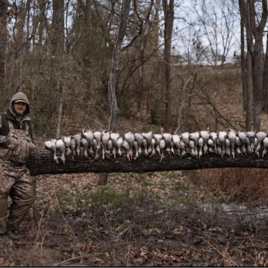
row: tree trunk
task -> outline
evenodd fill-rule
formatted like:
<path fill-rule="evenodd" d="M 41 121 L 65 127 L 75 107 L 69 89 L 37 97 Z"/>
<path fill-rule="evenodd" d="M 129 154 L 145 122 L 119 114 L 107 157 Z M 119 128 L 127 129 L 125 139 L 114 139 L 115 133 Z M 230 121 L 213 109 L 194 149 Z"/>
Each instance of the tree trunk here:
<path fill-rule="evenodd" d="M 64 49 L 64 0 L 53 0 L 53 6 L 52 25 L 52 30 L 50 34 L 51 38 L 51 42 L 53 46 L 53 48 L 54 54 L 58 52 L 62 52 Z"/>
<path fill-rule="evenodd" d="M 143 35 L 142 38 L 140 50 L 140 59 L 141 65 L 139 69 L 139 89 L 137 90 L 138 96 L 137 95 L 138 108 L 139 110 L 142 106 L 143 97 L 144 91 L 144 71 L 145 53 L 145 49 L 147 44 L 147 40 L 149 35 L 151 26 L 150 17 L 151 12 L 154 0 L 151 0 L 150 5 L 147 12 L 146 16 L 145 25 L 145 30 Z"/>
<path fill-rule="evenodd" d="M 171 126 L 171 65 L 170 67 L 171 61 L 171 42 L 173 26 L 174 18 L 174 0 L 170 0 L 169 4 L 168 5 L 167 0 L 163 0 L 163 5 L 165 22 L 164 29 L 164 40 L 165 44 L 164 53 L 165 78 L 165 124 L 166 130 L 170 128 Z"/>
<path fill-rule="evenodd" d="M 267 37 L 266 46 L 266 51 L 264 67 L 263 72 L 263 101 L 262 105 L 264 112 L 268 113 L 268 93 L 267 95 L 268 87 L 268 34 L 267 32 L 266 39 Z"/>
<path fill-rule="evenodd" d="M 126 33 L 128 14 L 129 15 L 130 6 L 131 0 L 127 0 L 122 2 L 121 21 L 120 20 L 119 30 L 116 43 L 114 48 L 112 60 L 112 65 L 108 86 L 108 98 L 111 115 L 110 128 L 109 126 L 110 131 L 115 132 L 116 132 L 118 118 L 119 118 L 120 111 L 117 105 L 116 91 L 117 87 L 118 73 L 120 57 L 122 44 L 124 37 Z M 108 178 L 108 174 L 103 173 L 99 177 L 98 184 L 103 185 L 107 184 Z"/>
<path fill-rule="evenodd" d="M 5 75 L 5 58 L 6 42 L 7 38 L 6 21 L 7 17 L 6 19 L 7 13 L 6 15 L 7 9 L 7 3 L 9 3 L 5 0 L 0 0 L 0 86 L 2 89 L 2 85 Z"/>
<path fill-rule="evenodd" d="M 116 133 L 117 121 L 119 117 L 120 111 L 117 105 L 116 93 L 117 85 L 117 81 L 119 65 L 121 50 L 123 40 L 126 33 L 128 15 L 129 15 L 130 6 L 131 0 L 126 0 L 122 2 L 121 20 L 120 22 L 119 31 L 113 53 L 112 62 L 112 66 L 109 80 L 108 89 L 108 97 L 111 114 L 110 130 Z"/>
<path fill-rule="evenodd" d="M 263 33 L 265 25 L 266 25 L 268 12 L 267 7 L 267 0 L 262 0 L 262 6 L 261 8 L 262 12 L 260 20 L 256 18 L 257 14 L 255 7 L 255 1 L 251 1 L 239 0 L 239 5 L 241 16 L 245 22 L 247 33 L 247 43 L 248 53 L 250 53 L 252 58 L 252 69 L 253 91 L 253 101 L 252 105 L 253 125 L 253 131 L 259 131 L 261 123 L 260 120 L 260 115 L 263 95 L 263 75 L 262 56 L 262 52 L 263 44 L 262 46 Z"/>
<path fill-rule="evenodd" d="M 72 162 L 72 156 L 67 156 L 65 165 L 61 164 L 56 164 L 53 159 L 52 152 L 46 149 L 34 148 L 31 153 L 26 165 L 32 176 L 47 174 L 74 173 L 84 173 L 88 172 L 101 173 L 126 172 L 131 172 L 140 173 L 161 171 L 180 170 L 193 170 L 200 169 L 223 168 L 237 167 L 241 168 L 245 167 L 250 168 L 268 168 L 268 153 L 262 158 L 258 158 L 254 155 L 240 155 L 233 159 L 226 157 L 221 157 L 218 155 L 209 153 L 199 158 L 194 158 L 187 154 L 184 158 L 175 155 L 171 156 L 166 155 L 166 156 L 160 164 L 158 156 L 150 157 L 146 157 L 142 154 L 137 160 L 128 161 L 124 149 L 122 151 L 122 156 L 111 160 L 103 160 L 97 161 L 86 159 L 82 156 L 79 156 Z"/>

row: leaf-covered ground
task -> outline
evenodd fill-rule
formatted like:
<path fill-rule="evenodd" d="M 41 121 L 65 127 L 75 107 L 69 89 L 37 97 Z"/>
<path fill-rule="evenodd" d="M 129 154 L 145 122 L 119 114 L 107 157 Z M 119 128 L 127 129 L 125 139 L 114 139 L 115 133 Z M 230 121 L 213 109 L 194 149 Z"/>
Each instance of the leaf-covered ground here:
<path fill-rule="evenodd" d="M 12 246 L 1 244 L 0 257 L 0 266 L 78 266 L 82 265 L 91 266 L 241 266 L 268 265 L 268 224 L 266 220 L 245 221 L 244 215 L 229 215 L 220 209 L 221 202 L 227 201 L 227 195 L 221 194 L 214 195 L 205 185 L 198 185 L 191 183 L 191 178 L 198 175 L 194 172 L 181 172 L 177 171 L 146 174 L 110 174 L 108 186 L 97 186 L 98 175 L 94 174 L 72 174 L 37 176 L 36 181 L 36 200 L 34 208 L 25 219 L 17 234 L 17 238 Z M 206 212 L 202 204 L 213 204 L 215 210 Z M 244 203 L 252 208 L 257 205 L 253 203 L 248 204 Z"/>

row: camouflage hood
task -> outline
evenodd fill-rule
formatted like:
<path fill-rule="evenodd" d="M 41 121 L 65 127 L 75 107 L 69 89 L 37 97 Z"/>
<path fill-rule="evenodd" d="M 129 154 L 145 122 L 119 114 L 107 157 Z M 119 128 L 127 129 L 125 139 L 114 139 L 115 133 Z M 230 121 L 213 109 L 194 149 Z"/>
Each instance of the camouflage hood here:
<path fill-rule="evenodd" d="M 9 109 L 12 114 L 15 115 L 15 113 L 13 107 L 13 102 L 18 100 L 22 100 L 20 101 L 25 102 L 27 107 L 25 112 L 24 117 L 30 113 L 30 105 L 29 101 L 27 97 L 24 93 L 20 92 L 19 92 L 15 94 L 12 98 L 10 102 L 10 107 Z"/>

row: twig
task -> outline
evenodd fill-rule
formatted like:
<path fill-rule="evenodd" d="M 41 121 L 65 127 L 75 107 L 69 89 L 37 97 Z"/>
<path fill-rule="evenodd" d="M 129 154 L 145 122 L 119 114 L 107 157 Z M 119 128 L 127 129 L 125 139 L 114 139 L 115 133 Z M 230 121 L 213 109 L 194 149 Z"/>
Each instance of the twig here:
<path fill-rule="evenodd" d="M 73 257 L 69 259 L 63 261 L 53 265 L 54 266 L 58 266 L 73 260 L 81 259 L 83 257 L 81 256 L 77 257 Z"/>
<path fill-rule="evenodd" d="M 209 242 L 202 238 L 201 239 L 208 244 L 216 251 L 224 258 L 230 261 L 236 266 L 238 266 L 238 264 L 237 264 L 231 259 L 227 257 L 223 254 Z"/>
<path fill-rule="evenodd" d="M 59 205 L 59 201 L 57 198 L 58 203 L 57 201 L 58 208 L 61 214 L 61 215 L 68 227 L 71 231 L 74 237 L 76 237 L 74 232 L 70 226 L 65 218 Z"/>

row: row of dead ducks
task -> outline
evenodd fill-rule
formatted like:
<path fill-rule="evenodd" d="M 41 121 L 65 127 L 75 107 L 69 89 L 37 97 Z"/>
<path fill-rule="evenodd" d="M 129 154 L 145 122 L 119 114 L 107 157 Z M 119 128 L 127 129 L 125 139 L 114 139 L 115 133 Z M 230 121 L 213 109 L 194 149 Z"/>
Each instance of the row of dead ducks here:
<path fill-rule="evenodd" d="M 106 131 L 100 132 L 94 132 L 83 129 L 81 133 L 75 135 L 62 137 L 61 139 L 54 139 L 45 142 L 45 147 L 54 152 L 54 159 L 58 164 L 58 159 L 56 155 L 56 150 L 60 150 L 61 154 L 60 158 L 65 164 L 65 154 L 68 155 L 72 154 L 73 158 L 81 153 L 81 146 L 83 149 L 83 154 L 86 159 L 92 156 L 95 160 L 116 158 L 116 155 L 122 156 L 121 148 L 124 148 L 127 152 L 127 157 L 129 161 L 132 159 L 136 160 L 142 153 L 147 157 L 151 157 L 158 154 L 161 162 L 164 157 L 164 153 L 178 155 L 183 157 L 188 153 L 194 157 L 200 157 L 207 153 L 216 153 L 222 156 L 226 155 L 234 159 L 236 154 L 248 154 L 255 153 L 258 157 L 262 157 L 266 154 L 268 146 L 268 140 L 267 133 L 263 132 L 236 132 L 233 130 L 215 132 L 203 131 L 199 131 L 191 133 L 186 132 L 179 135 L 167 133 L 155 134 L 151 131 L 147 133 L 134 133 L 128 132 L 122 136 L 118 133 L 111 133 Z"/>

